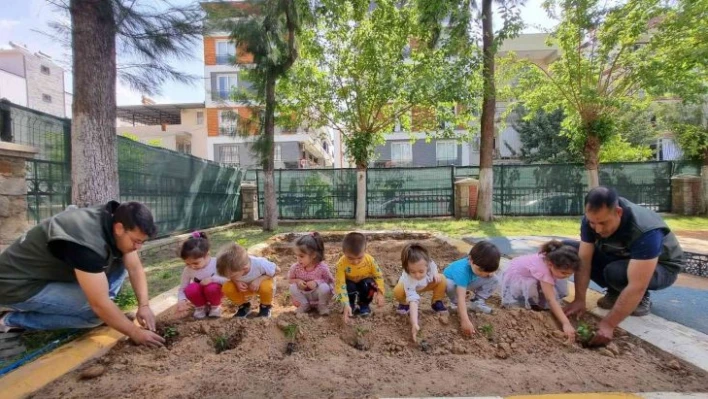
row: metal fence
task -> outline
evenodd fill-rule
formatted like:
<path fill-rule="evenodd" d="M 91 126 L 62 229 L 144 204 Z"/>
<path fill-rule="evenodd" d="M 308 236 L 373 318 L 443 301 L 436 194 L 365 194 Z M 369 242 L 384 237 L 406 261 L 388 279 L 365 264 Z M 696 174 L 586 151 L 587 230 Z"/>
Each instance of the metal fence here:
<path fill-rule="evenodd" d="M 582 214 L 584 197 L 586 190 L 586 172 L 582 164 L 542 164 L 520 165 L 494 165 L 493 213 L 502 216 L 569 216 Z M 367 173 L 367 218 L 452 216 L 454 211 L 454 180 L 466 177 L 479 178 L 479 168 L 470 166 L 449 166 L 443 167 L 391 168 L 368 168 Z M 311 219 L 354 218 L 356 204 L 356 169 L 331 169 L 327 170 L 275 170 L 275 181 L 280 217 L 284 219 Z M 671 208 L 671 177 L 681 174 L 699 174 L 700 164 L 686 161 L 662 161 L 656 162 L 600 164 L 599 183 L 616 188 L 620 195 L 633 202 L 658 212 L 669 212 Z M 263 217 L 263 172 L 258 170 L 259 215 Z"/>
<path fill-rule="evenodd" d="M 175 232 L 210 227 L 241 219 L 240 188 L 244 173 L 238 168 L 228 167 L 196 157 L 139 143 L 120 136 L 117 143 L 120 195 L 120 201 L 135 200 L 150 206 L 162 237 Z M 2 140 L 28 145 L 39 149 L 36 158 L 27 162 L 28 204 L 28 218 L 30 222 L 36 223 L 65 209 L 71 202 L 70 147 L 71 121 L 46 114 L 0 100 L 0 130 Z"/>

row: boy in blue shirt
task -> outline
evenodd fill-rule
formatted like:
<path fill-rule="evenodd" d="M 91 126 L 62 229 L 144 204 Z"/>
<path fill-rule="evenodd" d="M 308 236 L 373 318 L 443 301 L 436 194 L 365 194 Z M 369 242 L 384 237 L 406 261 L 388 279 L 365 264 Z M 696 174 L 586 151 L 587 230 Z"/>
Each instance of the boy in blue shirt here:
<path fill-rule="evenodd" d="M 493 274 L 499 269 L 500 253 L 495 244 L 485 241 L 480 241 L 470 250 L 469 256 L 453 262 L 444 269 L 443 273 L 447 280 L 446 293 L 452 304 L 453 309 L 456 305 L 460 319 L 462 331 L 467 334 L 475 334 L 475 329 L 467 314 L 466 295 L 467 290 L 474 292 L 474 297 L 470 304 L 472 310 L 489 314 L 493 311 L 485 302 L 494 292 L 499 285 L 499 279 Z"/>

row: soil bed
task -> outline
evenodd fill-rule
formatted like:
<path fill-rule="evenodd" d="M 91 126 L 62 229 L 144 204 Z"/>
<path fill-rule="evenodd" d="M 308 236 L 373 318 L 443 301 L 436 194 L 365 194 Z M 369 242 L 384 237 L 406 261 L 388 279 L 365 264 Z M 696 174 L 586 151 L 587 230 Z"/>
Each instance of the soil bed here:
<path fill-rule="evenodd" d="M 170 310 L 161 317 L 161 322 L 178 331 L 170 347 L 157 350 L 136 347 L 126 342 L 120 344 L 105 356 L 56 381 L 35 394 L 36 398 L 54 397 L 71 398 L 123 397 L 182 398 L 239 397 L 340 398 L 394 396 L 454 396 L 617 391 L 645 391 L 708 392 L 708 374 L 620 331 L 612 347 L 601 350 L 582 349 L 578 344 L 567 346 L 550 312 L 498 308 L 498 300 L 491 301 L 496 308 L 495 315 L 472 315 L 478 334 L 470 339 L 460 335 L 457 314 L 440 317 L 430 311 L 430 297 L 424 294 L 421 306 L 422 345 L 412 344 L 407 317 L 395 315 L 392 297 L 368 319 L 357 319 L 349 326 L 344 326 L 337 310 L 329 317 L 295 314 L 287 293 L 287 269 L 296 260 L 291 250 L 291 235 L 272 240 L 264 253 L 282 268 L 272 319 L 231 320 L 234 309 L 226 305 L 224 317 L 216 320 L 175 319 Z M 400 250 L 408 239 L 423 240 L 440 266 L 463 256 L 455 248 L 433 237 L 398 235 L 372 238 L 368 249 L 382 267 L 389 291 L 400 275 Z M 326 261 L 333 267 L 340 255 L 340 235 L 327 239 Z M 81 371 L 97 364 L 105 366 L 106 372 L 92 379 L 79 380 Z M 592 325 L 596 320 L 587 317 L 584 321 Z"/>

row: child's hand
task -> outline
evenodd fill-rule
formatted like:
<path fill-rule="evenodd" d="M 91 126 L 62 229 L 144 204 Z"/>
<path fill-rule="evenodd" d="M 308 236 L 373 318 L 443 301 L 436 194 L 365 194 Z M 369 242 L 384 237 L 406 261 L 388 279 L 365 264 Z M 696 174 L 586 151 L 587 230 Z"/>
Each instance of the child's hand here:
<path fill-rule="evenodd" d="M 411 328 L 411 330 L 412 338 L 413 342 L 417 343 L 417 337 L 419 330 L 420 332 L 420 328 L 417 324 L 413 324 Z"/>
<path fill-rule="evenodd" d="M 565 323 L 563 326 L 563 331 L 566 335 L 568 338 L 568 343 L 571 344 L 575 341 L 575 336 L 576 332 L 573 326 L 569 323 Z"/>
<path fill-rule="evenodd" d="M 311 281 L 306 283 L 306 288 L 309 290 L 313 290 L 317 288 L 317 282 L 315 281 Z"/>
<path fill-rule="evenodd" d="M 352 311 L 351 306 L 348 305 L 344 307 L 343 316 L 343 320 L 344 324 L 348 324 L 350 323 L 350 319 L 352 315 Z"/>
<path fill-rule="evenodd" d="M 248 284 L 247 284 L 243 282 L 237 282 L 236 285 L 237 289 L 242 292 L 243 292 L 247 291 L 249 287 Z"/>
<path fill-rule="evenodd" d="M 466 322 L 462 321 L 461 326 L 462 332 L 468 335 L 472 335 L 476 333 L 476 331 L 474 326 L 471 322 L 467 321 Z"/>
<path fill-rule="evenodd" d="M 433 277 L 433 282 L 435 283 L 439 283 L 441 280 L 440 274 L 438 273 L 436 273 Z"/>
<path fill-rule="evenodd" d="M 181 300 L 177 305 L 176 312 L 176 316 L 181 318 L 182 317 L 186 316 L 186 314 L 188 311 L 190 306 L 189 305 L 188 301 L 184 300 Z"/>
<path fill-rule="evenodd" d="M 385 304 L 385 299 L 384 295 L 379 292 L 377 292 L 374 299 L 378 307 L 383 307 Z"/>
<path fill-rule="evenodd" d="M 296 284 L 299 290 L 303 291 L 307 289 L 307 283 L 303 280 L 298 280 Z"/>
<path fill-rule="evenodd" d="M 201 280 L 200 284 L 203 286 L 205 286 L 213 282 L 211 278 L 207 278 L 202 280 Z"/>
<path fill-rule="evenodd" d="M 256 279 L 248 285 L 248 289 L 249 288 L 251 292 L 257 292 L 261 283 L 261 281 L 260 279 Z"/>

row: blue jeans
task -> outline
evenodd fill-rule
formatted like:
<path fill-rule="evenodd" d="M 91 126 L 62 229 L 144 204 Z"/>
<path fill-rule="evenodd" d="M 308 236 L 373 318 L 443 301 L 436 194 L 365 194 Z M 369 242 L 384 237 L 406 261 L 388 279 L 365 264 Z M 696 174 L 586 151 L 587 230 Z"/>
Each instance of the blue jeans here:
<path fill-rule="evenodd" d="M 103 323 L 92 310 L 83 291 L 77 282 L 54 282 L 48 284 L 38 293 L 26 301 L 4 306 L 13 310 L 7 317 L 5 321 L 8 326 L 30 330 L 49 330 L 71 328 L 90 328 L 95 327 Z M 109 286 L 109 295 L 112 300 L 118 293 L 127 275 L 125 267 L 121 265 L 112 270 L 107 275 Z"/>

